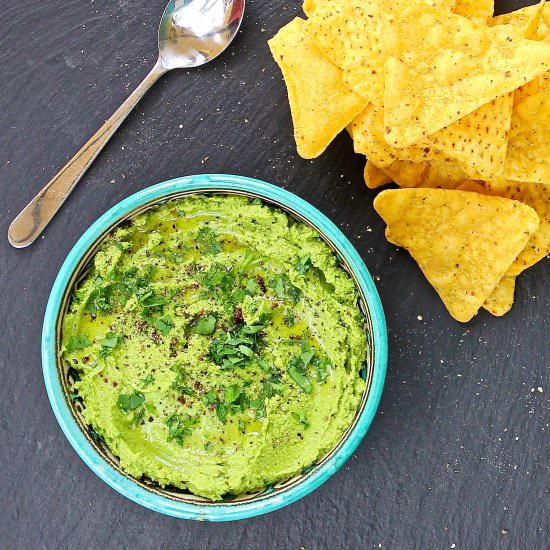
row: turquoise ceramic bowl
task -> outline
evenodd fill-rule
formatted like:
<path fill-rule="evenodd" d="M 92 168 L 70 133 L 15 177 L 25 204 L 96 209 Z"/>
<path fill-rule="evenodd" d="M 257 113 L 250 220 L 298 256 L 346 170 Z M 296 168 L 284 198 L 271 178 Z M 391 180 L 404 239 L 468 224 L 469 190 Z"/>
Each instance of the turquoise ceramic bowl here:
<path fill-rule="evenodd" d="M 200 175 L 180 178 L 149 187 L 123 200 L 98 219 L 84 234 L 69 253 L 55 281 L 46 309 L 42 340 L 43 373 L 48 396 L 55 415 L 68 440 L 85 463 L 104 481 L 114 489 L 135 502 L 155 511 L 179 518 L 214 521 L 238 520 L 270 512 L 292 503 L 314 490 L 339 469 L 355 450 L 365 435 L 372 421 L 379 403 L 385 378 L 387 355 L 387 335 L 383 310 L 374 284 L 361 258 L 348 240 L 330 220 L 315 208 L 290 192 L 264 182 L 243 177 L 226 175 Z M 119 468 L 117 460 L 101 441 L 95 440 L 82 418 L 76 405 L 68 399 L 69 380 L 67 367 L 59 359 L 60 319 L 66 308 L 71 290 L 82 274 L 104 236 L 120 223 L 161 202 L 194 193 L 241 194 L 257 198 L 278 207 L 315 228 L 340 258 L 342 267 L 354 277 L 359 291 L 359 302 L 364 314 L 370 343 L 370 349 L 365 376 L 368 385 L 353 423 L 333 450 L 305 473 L 255 494 L 247 494 L 217 504 L 182 491 L 163 489 L 153 482 L 145 480 L 137 480 L 127 475 Z"/>

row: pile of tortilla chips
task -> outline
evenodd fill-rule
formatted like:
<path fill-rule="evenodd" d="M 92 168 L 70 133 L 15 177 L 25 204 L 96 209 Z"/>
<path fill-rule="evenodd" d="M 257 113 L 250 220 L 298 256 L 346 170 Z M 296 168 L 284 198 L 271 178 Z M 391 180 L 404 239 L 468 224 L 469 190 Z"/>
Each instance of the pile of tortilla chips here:
<path fill-rule="evenodd" d="M 286 81 L 298 153 L 305 158 L 318 157 L 341 130 L 347 129 L 353 139 L 355 151 L 368 157 L 364 175 L 367 186 L 373 189 L 395 182 L 401 189 L 382 191 L 375 200 L 375 208 L 387 224 L 387 240 L 409 250 L 453 317 L 468 322 L 482 307 L 500 317 L 513 305 L 516 276 L 550 254 L 550 7 L 544 2 L 493 18 L 494 0 L 304 0 L 306 19 L 296 18 L 280 30 L 268 43 Z"/>

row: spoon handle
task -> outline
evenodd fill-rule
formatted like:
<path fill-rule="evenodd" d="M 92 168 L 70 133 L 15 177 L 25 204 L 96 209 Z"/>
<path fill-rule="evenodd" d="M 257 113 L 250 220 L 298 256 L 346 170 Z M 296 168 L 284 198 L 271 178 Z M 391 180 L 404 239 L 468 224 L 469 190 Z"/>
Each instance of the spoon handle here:
<path fill-rule="evenodd" d="M 147 91 L 166 70 L 158 62 L 150 72 L 134 91 L 116 111 L 67 163 L 45 186 L 30 202 L 13 221 L 8 230 L 8 240 L 15 248 L 23 248 L 29 246 L 41 233 L 67 198 L 93 161 L 120 125 L 134 107 Z"/>

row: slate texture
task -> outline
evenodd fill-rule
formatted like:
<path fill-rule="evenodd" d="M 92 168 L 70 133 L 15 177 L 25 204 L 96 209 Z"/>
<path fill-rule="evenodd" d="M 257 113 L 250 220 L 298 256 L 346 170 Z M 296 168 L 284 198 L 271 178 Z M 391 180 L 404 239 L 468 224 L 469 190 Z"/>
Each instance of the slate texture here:
<path fill-rule="evenodd" d="M 3 3 L 0 30 L 0 500 L 0 547 L 4 549 L 274 549 L 278 550 L 365 549 L 545 549 L 550 547 L 550 414 L 550 293 L 547 285 L 550 263 L 542 262 L 519 279 L 516 306 L 500 321 L 483 312 L 466 327 L 453 321 L 410 257 L 385 241 L 383 224 L 372 209 L 373 192 L 366 190 L 361 179 L 363 160 L 354 154 L 348 135 L 341 135 L 321 158 L 307 162 L 296 156 L 284 86 L 265 41 L 300 11 L 299 2 L 249 0 L 241 34 L 227 53 L 207 67 L 165 75 L 123 125 L 40 240 L 27 250 L 12 250 L 5 237 L 9 223 L 32 196 L 115 109 L 155 62 L 156 27 L 165 0 L 21 0 Z M 137 190 L 175 176 L 206 172 L 229 172 L 268 180 L 310 201 L 335 221 L 357 248 L 377 282 L 389 325 L 390 358 L 387 382 L 379 412 L 367 437 L 347 465 L 322 487 L 298 503 L 270 515 L 231 524 L 209 524 L 172 519 L 144 509 L 114 492 L 92 473 L 69 446 L 51 411 L 43 385 L 39 350 L 42 319 L 49 291 L 63 259 L 85 229 L 112 205 Z M 520 2 L 497 2 L 500 12 L 520 6 Z"/>

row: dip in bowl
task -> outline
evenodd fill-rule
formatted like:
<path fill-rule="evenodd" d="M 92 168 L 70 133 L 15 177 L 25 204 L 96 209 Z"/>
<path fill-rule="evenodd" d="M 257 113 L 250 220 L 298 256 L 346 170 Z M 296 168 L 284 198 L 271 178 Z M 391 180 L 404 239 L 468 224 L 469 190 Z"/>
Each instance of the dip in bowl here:
<path fill-rule="evenodd" d="M 91 227 L 71 252 L 56 281 L 46 313 L 43 343 L 44 372 L 49 396 L 60 424 L 79 454 L 110 485 L 132 499 L 151 508 L 178 517 L 218 520 L 238 519 L 264 513 L 294 501 L 315 488 L 345 461 L 367 431 L 378 403 L 385 373 L 386 339 L 382 310 L 373 283 L 352 246 L 323 215 L 290 193 L 264 183 L 233 176 L 198 176 L 171 181 L 145 190 L 120 203 Z"/>

